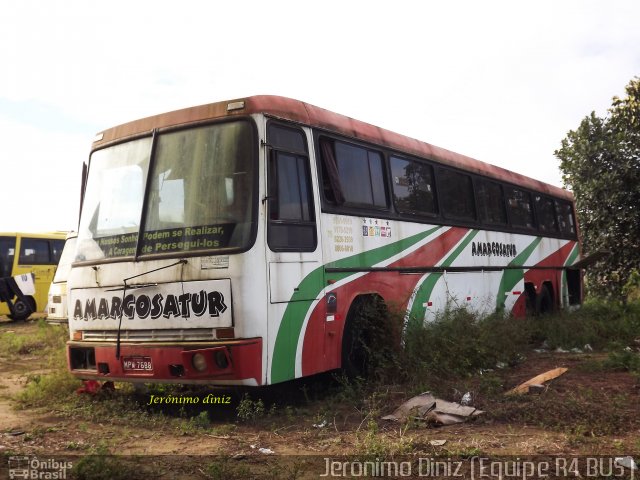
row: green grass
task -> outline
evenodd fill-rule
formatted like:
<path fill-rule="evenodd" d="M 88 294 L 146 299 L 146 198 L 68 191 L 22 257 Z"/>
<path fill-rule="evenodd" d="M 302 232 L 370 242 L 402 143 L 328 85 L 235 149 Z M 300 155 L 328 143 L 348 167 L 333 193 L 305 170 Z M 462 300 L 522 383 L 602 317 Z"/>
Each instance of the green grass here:
<path fill-rule="evenodd" d="M 448 309 L 430 322 L 411 319 L 407 322 L 403 348 L 397 350 L 395 360 L 384 363 L 378 360 L 379 365 L 385 365 L 391 372 L 377 375 L 382 378 L 400 378 L 406 383 L 416 384 L 418 391 L 443 379 L 458 378 L 476 374 L 480 371 L 519 363 L 527 352 L 544 344 L 550 349 L 562 348 L 568 350 L 574 348 L 584 349 L 587 344 L 594 350 L 606 351 L 634 344 L 634 339 L 640 337 L 640 302 L 623 304 L 611 302 L 593 301 L 585 303 L 580 310 L 536 317 L 518 318 L 497 313 L 482 318 L 464 309 Z M 610 365 L 624 364 L 626 371 L 640 371 L 640 356 L 634 352 L 628 352 L 611 359 Z"/>
<path fill-rule="evenodd" d="M 537 337 L 546 340 L 548 345 L 552 348 L 560 347 L 565 349 L 582 348 L 587 344 L 597 350 L 609 349 L 617 344 L 630 345 L 640 334 L 640 302 L 619 303 L 611 301 L 592 300 L 587 302 L 579 309 L 573 312 L 563 312 L 553 315 L 536 318 L 535 327 Z"/>
<path fill-rule="evenodd" d="M 552 388 L 542 396 L 504 397 L 504 370 L 496 367 L 514 365 L 544 342 L 551 348 L 583 348 L 588 343 L 594 350 L 610 354 L 584 359 L 583 372 L 620 371 L 640 374 L 640 358 L 633 340 L 640 337 L 640 303 L 627 304 L 591 301 L 578 310 L 541 317 L 519 318 L 496 314 L 481 318 L 463 309 L 449 309 L 427 324 L 413 319 L 406 324 L 403 338 L 395 349 L 387 348 L 396 343 L 398 325 L 405 319 L 393 311 L 375 324 L 377 330 L 372 337 L 386 348 L 369 348 L 374 369 L 371 378 L 348 378 L 340 374 L 328 389 L 326 383 L 316 388 L 312 379 L 302 385 L 296 400 L 286 394 L 278 400 L 278 408 L 260 391 L 234 399 L 234 405 L 224 413 L 222 407 L 147 405 L 150 395 L 165 396 L 199 395 L 197 390 L 175 385 L 152 385 L 146 395 L 139 395 L 130 384 L 118 384 L 116 391 L 101 391 L 96 395 L 76 395 L 81 382 L 67 372 L 65 355 L 66 330 L 40 322 L 36 328 L 0 335 L 0 355 L 9 358 L 34 358 L 34 368 L 48 372 L 30 375 L 26 386 L 16 399 L 22 408 L 41 407 L 88 424 L 109 422 L 129 428 L 165 429 L 191 436 L 207 434 L 226 435 L 238 428 L 266 427 L 267 422 L 283 424 L 318 424 L 325 420 L 342 429 L 356 430 L 355 451 L 363 455 L 386 456 L 413 452 L 420 446 L 407 433 L 408 424 L 394 433 L 383 429 L 378 419 L 400 401 L 427 390 L 452 401 L 452 385 L 464 392 L 473 389 L 479 399 L 490 399 L 491 408 L 479 421 L 533 425 L 567 432 L 577 442 L 584 436 L 604 435 L 627 430 L 629 399 L 623 396 L 609 397 L 602 393 L 583 390 L 572 392 L 556 392 Z M 120 474 L 104 455 L 97 453 L 79 467 L 80 479 L 105 470 L 116 478 Z M 245 472 L 240 464 L 219 460 L 204 468 L 209 478 L 240 478 Z M 328 430 L 308 428 L 312 435 L 323 436 Z M 82 444 L 69 442 L 68 450 L 84 449 Z M 392 332 L 385 332 L 385 325 L 391 325 Z"/>
<path fill-rule="evenodd" d="M 68 331 L 63 327 L 47 324 L 45 320 L 39 319 L 37 325 L 37 331 L 33 334 L 26 334 L 13 331 L 4 331 L 0 336 L 0 356 L 10 358 L 16 358 L 20 356 L 30 355 L 47 356 L 53 352 L 57 353 L 64 348 L 65 343 L 68 339 Z"/>

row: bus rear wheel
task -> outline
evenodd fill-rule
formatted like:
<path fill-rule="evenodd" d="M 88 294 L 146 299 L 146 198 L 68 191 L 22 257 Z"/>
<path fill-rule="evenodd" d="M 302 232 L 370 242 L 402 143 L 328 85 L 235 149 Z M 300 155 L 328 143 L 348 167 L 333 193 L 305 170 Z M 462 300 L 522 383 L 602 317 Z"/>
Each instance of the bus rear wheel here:
<path fill-rule="evenodd" d="M 535 310 L 537 315 L 543 315 L 553 313 L 555 306 L 553 301 L 553 297 L 549 288 L 547 285 L 543 285 L 540 292 L 536 298 L 536 308 Z"/>
<path fill-rule="evenodd" d="M 14 304 L 14 313 L 7 316 L 11 319 L 15 321 L 22 321 L 27 319 L 32 313 L 36 311 L 36 305 L 34 297 L 25 297 L 24 300 L 18 299 Z"/>

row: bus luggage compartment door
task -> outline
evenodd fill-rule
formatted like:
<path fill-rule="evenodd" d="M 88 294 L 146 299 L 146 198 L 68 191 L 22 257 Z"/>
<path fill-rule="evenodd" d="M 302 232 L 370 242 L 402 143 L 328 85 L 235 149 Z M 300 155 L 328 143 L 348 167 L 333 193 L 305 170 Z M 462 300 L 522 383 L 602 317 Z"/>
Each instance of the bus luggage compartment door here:
<path fill-rule="evenodd" d="M 320 267 L 321 263 L 317 261 L 283 261 L 281 262 L 269 262 L 269 287 L 270 303 L 281 303 L 295 301 L 305 301 L 314 300 L 318 294 L 322 289 L 322 275 L 315 272 Z"/>

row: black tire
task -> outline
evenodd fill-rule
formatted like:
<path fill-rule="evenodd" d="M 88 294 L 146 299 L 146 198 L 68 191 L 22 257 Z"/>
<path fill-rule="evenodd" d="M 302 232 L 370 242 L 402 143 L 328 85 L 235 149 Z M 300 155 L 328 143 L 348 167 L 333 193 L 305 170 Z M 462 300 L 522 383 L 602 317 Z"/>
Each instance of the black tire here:
<path fill-rule="evenodd" d="M 15 321 L 22 321 L 28 319 L 31 314 L 36 311 L 36 304 L 35 300 L 31 297 L 25 297 L 24 302 L 22 299 L 18 299 L 14 304 L 14 313 L 7 316 L 11 319 Z"/>
<path fill-rule="evenodd" d="M 553 301 L 553 297 L 547 285 L 543 285 L 541 291 L 536 297 L 536 315 L 543 315 L 553 313 L 555 309 L 555 306 Z"/>
<path fill-rule="evenodd" d="M 342 368 L 344 372 L 349 378 L 362 377 L 366 376 L 368 357 L 365 347 L 365 340 L 363 337 L 363 332 L 366 321 L 363 314 L 364 302 L 360 299 L 356 299 L 352 305 L 348 313 L 342 341 Z"/>

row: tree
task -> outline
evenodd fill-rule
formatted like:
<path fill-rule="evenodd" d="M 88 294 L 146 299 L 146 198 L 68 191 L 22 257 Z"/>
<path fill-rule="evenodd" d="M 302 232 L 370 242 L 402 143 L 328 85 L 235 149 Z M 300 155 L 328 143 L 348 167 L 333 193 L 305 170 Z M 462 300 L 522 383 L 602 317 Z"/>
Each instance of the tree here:
<path fill-rule="evenodd" d="M 589 254 L 601 249 L 611 251 L 610 256 L 587 269 L 587 284 L 589 293 L 597 295 L 619 297 L 633 270 L 640 268 L 640 78 L 636 77 L 626 87 L 626 96 L 622 98 L 615 97 L 606 117 L 601 119 L 593 112 L 583 119 L 576 131 L 570 131 L 555 154 L 559 158 L 564 184 L 573 191 L 582 235 L 584 253 Z"/>

